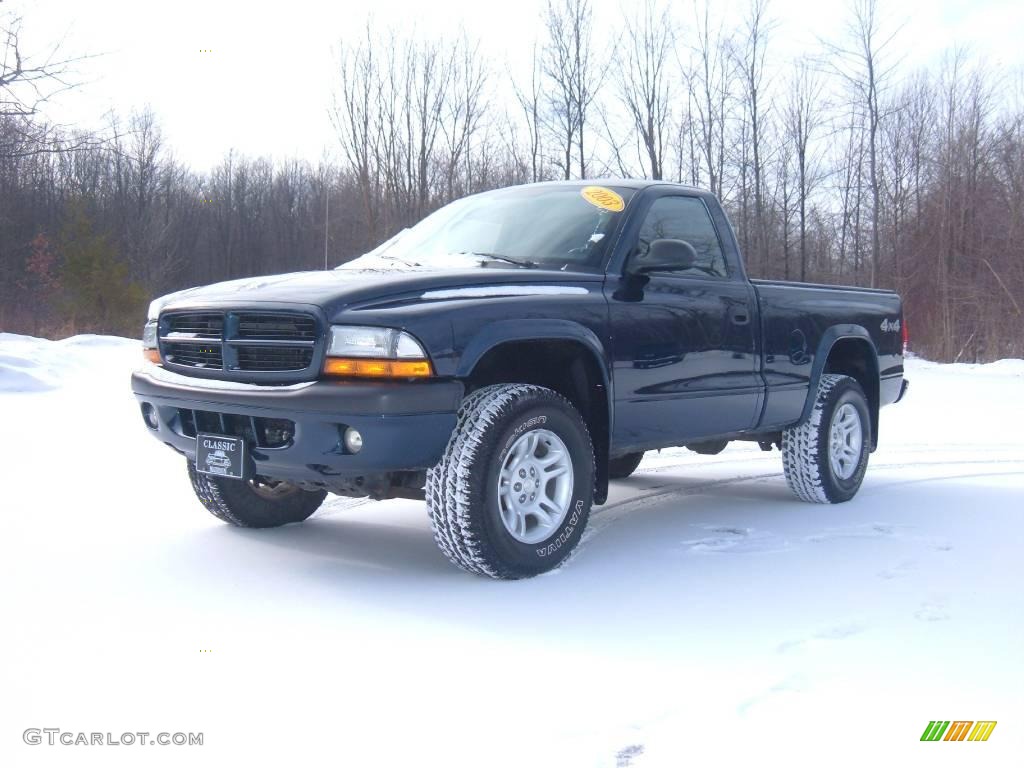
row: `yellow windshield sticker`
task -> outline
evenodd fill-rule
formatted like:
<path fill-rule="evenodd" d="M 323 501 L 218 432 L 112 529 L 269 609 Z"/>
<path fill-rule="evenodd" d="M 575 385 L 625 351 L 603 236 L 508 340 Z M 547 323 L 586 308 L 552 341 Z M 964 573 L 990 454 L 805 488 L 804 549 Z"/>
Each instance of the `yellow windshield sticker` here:
<path fill-rule="evenodd" d="M 581 195 L 591 204 L 599 208 L 613 212 L 621 212 L 624 208 L 624 202 L 622 197 L 612 190 L 604 187 L 594 186 L 586 186 L 581 191 Z"/>

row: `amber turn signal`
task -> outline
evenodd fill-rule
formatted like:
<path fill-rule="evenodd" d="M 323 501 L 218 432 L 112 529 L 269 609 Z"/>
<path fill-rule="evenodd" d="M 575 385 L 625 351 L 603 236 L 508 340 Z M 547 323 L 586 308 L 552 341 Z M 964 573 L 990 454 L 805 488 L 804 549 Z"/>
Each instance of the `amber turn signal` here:
<path fill-rule="evenodd" d="M 400 378 L 417 378 L 428 377 L 432 375 L 432 370 L 429 361 L 423 360 L 397 360 L 375 359 L 343 358 L 329 357 L 325 360 L 323 371 L 325 375 L 351 377 Z"/>
<path fill-rule="evenodd" d="M 148 348 L 143 350 L 144 357 L 148 362 L 159 365 L 162 361 L 158 349 Z"/>

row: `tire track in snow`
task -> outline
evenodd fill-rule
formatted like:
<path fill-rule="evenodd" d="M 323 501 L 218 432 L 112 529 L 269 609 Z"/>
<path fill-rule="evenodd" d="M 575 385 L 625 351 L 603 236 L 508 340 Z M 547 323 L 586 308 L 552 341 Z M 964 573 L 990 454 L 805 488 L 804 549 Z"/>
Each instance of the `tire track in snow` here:
<path fill-rule="evenodd" d="M 729 477 L 688 486 L 674 487 L 660 486 L 651 490 L 651 492 L 600 507 L 597 514 L 603 515 L 612 510 L 621 509 L 637 503 L 643 503 L 662 497 L 677 496 L 692 496 L 710 488 L 783 476 L 782 469 L 773 472 Z M 1024 464 L 1024 459 L 988 459 L 956 460 L 951 459 L 947 461 L 921 462 L 899 462 L 891 464 L 870 464 L 867 469 L 904 469 L 922 467 L 974 464 L 983 464 L 989 466 L 995 464 Z M 940 477 L 898 481 L 896 482 L 928 482 L 932 480 L 955 479 L 947 475 Z M 957 477 L 981 476 L 995 474 L 991 472 L 984 472 L 979 475 L 957 475 Z M 679 464 L 672 467 L 665 467 L 661 469 L 680 469 L 690 465 Z M 1024 474 L 1023 472 L 998 473 L 1000 474 Z"/>
<path fill-rule="evenodd" d="M 606 528 L 621 518 L 623 513 L 671 498 L 698 495 L 707 490 L 744 483 L 783 477 L 782 469 L 774 472 L 745 475 L 674 488 L 660 487 L 649 492 L 596 508 L 591 514 L 590 523 L 575 551 L 556 571 L 568 564 L 597 536 Z M 934 466 L 965 465 L 1001 465 L 1024 464 L 1024 458 L 1014 459 L 954 460 L 915 462 L 900 462 L 869 465 L 869 469 L 899 469 Z M 913 483 L 921 483 L 975 477 L 1024 475 L 1024 466 L 1020 471 L 975 473 L 954 476 L 944 475 L 932 478 L 921 478 L 910 480 L 898 480 L 880 484 L 872 483 L 874 488 Z M 690 465 L 675 465 L 675 469 Z"/>
<path fill-rule="evenodd" d="M 692 486 L 671 488 L 659 485 L 645 493 L 595 508 L 591 514 L 591 518 L 605 516 L 608 512 L 636 503 L 643 506 L 647 500 L 673 495 L 684 496 L 697 494 L 709 489 L 745 482 L 749 482 L 783 476 L 783 471 L 779 470 L 771 472 L 744 475 L 701 483 Z M 1024 458 L 1016 459 L 953 460 L 920 462 L 874 463 L 869 465 L 869 469 L 896 469 L 920 466 L 932 466 L 956 464 L 1003 464 L 1024 463 Z M 764 456 L 755 455 L 709 462 L 697 460 L 648 468 L 638 472 L 639 476 L 655 474 L 697 466 L 710 466 L 741 462 L 748 462 L 755 458 L 760 461 L 777 458 L 768 454 Z M 313 517 L 327 518 L 373 503 L 374 499 L 335 497 L 327 502 Z M 930 482 L 936 479 L 954 479 L 953 475 L 939 478 L 928 478 L 888 482 L 883 484 L 873 483 L 874 487 L 924 482 Z M 965 478 L 971 475 L 958 475 L 957 478 Z M 938 452 L 945 449 L 936 449 L 930 452 Z M 983 473 L 990 476 L 995 473 Z"/>
<path fill-rule="evenodd" d="M 645 467 L 640 470 L 640 474 L 655 474 L 682 467 L 695 466 L 718 466 L 736 463 L 763 462 L 778 460 L 779 456 L 776 450 L 764 452 L 750 449 L 721 458 L 713 458 L 703 457 L 698 454 L 680 454 L 685 460 Z M 951 451 L 945 446 L 936 447 L 933 443 L 906 443 L 879 448 L 878 453 L 884 456 L 892 453 L 911 454 L 936 454 Z M 968 454 L 986 454 L 1013 453 L 1014 447 L 1009 445 L 995 446 L 980 444 L 957 444 L 956 450 Z"/>
<path fill-rule="evenodd" d="M 591 511 L 590 522 L 577 550 L 578 551 L 618 517 L 615 513 L 637 507 L 644 507 L 664 499 L 698 496 L 707 490 L 745 482 L 754 482 L 783 476 L 781 468 L 774 471 L 725 477 L 691 485 L 673 487 L 662 485 L 651 488 L 647 492 L 595 508 Z M 1024 459 L 983 459 L 955 460 L 943 461 L 879 463 L 868 465 L 868 469 L 904 469 L 918 467 L 985 464 L 992 465 L 1024 464 Z M 989 472 L 873 482 L 868 490 L 897 485 L 979 477 L 987 477 L 1024 474 L 1024 470 L 1018 472 Z M 337 497 L 326 504 L 314 514 L 312 518 L 329 518 L 374 503 L 373 499 L 348 499 Z M 694 467 L 750 461 L 752 456 L 721 461 L 703 463 L 698 461 L 652 467 L 637 474 L 644 475 Z M 756 456 L 760 461 L 775 458 L 770 456 Z M 574 557 L 575 552 L 566 562 Z"/>

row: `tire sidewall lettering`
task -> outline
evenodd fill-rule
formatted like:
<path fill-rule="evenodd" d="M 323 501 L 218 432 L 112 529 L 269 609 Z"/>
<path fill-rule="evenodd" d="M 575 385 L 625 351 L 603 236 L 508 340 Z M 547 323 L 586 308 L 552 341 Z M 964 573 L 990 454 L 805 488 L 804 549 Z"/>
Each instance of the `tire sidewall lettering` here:
<path fill-rule="evenodd" d="M 568 517 L 563 525 L 563 529 L 557 534 L 554 541 L 546 546 L 536 550 L 538 556 L 542 557 L 546 557 L 560 550 L 565 543 L 570 539 L 582 515 L 584 503 L 583 499 L 577 499 L 575 502 L 572 515 Z"/>
<path fill-rule="evenodd" d="M 536 563 L 558 561 L 574 548 L 586 524 L 589 510 L 587 488 L 593 486 L 592 456 L 584 456 L 585 447 L 590 443 L 580 444 L 580 438 L 571 427 L 571 422 L 566 415 L 556 410 L 549 410 L 541 404 L 542 412 L 533 411 L 518 418 L 497 443 L 500 447 L 493 455 L 492 474 L 495 479 L 487 484 L 486 496 L 489 507 L 493 507 L 490 528 L 503 541 L 501 548 L 510 554 L 515 551 L 515 558 Z M 494 488 L 498 471 L 515 441 L 531 430 L 541 428 L 555 432 L 565 443 L 570 452 L 574 471 L 574 481 L 569 510 L 556 532 L 548 539 L 538 544 L 527 544 L 517 541 L 508 533 L 500 519 Z M 544 566 L 544 571 L 553 566 Z"/>
<path fill-rule="evenodd" d="M 530 418 L 520 424 L 510 435 L 499 453 L 499 462 L 504 460 L 513 443 L 525 432 L 539 426 L 546 425 L 548 419 L 547 415 L 538 415 Z"/>

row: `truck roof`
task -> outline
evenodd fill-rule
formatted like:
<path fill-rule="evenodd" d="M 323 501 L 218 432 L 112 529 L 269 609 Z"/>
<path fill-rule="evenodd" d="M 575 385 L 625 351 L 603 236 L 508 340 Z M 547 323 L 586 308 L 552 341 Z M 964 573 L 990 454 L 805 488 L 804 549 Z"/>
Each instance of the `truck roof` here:
<path fill-rule="evenodd" d="M 622 187 L 639 190 L 654 186 L 671 186 L 692 194 L 711 195 L 707 190 L 670 181 L 646 179 L 606 177 L 601 178 L 562 180 L 537 182 L 520 185 L 525 187 L 544 186 L 562 186 L 579 187 L 595 185 L 617 187 Z"/>

